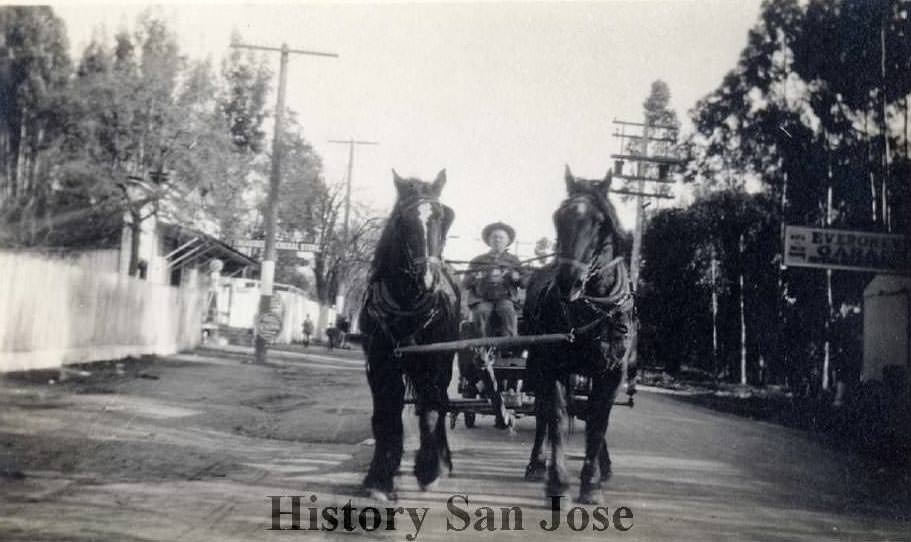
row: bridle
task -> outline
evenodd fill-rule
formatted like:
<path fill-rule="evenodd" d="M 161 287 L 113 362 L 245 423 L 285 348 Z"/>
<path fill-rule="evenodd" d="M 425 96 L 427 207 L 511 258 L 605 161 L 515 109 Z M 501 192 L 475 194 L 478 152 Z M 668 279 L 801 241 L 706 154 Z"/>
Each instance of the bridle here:
<path fill-rule="evenodd" d="M 603 223 L 599 228 L 598 234 L 601 238 L 589 261 L 558 255 L 555 260 L 557 265 L 571 265 L 574 269 L 584 272 L 586 279 L 592 274 L 594 264 L 598 261 L 600 255 L 606 252 L 612 257 L 613 251 L 613 240 L 611 235 L 606 234 L 602 231 L 604 227 Z M 574 201 L 583 199 L 595 206 L 604 217 L 604 222 L 611 223 L 612 227 L 616 224 L 615 213 L 611 212 L 607 203 L 600 198 L 594 195 L 586 193 L 581 193 L 573 196 L 564 201 L 558 211 L 564 209 Z"/>
<path fill-rule="evenodd" d="M 567 265 L 583 273 L 582 283 L 579 287 L 580 295 L 573 300 L 566 299 L 558 291 L 556 297 L 559 302 L 563 319 L 570 328 L 569 335 L 574 338 L 597 329 L 620 313 L 627 312 L 634 308 L 634 300 L 630 281 L 622 256 L 613 257 L 613 237 L 599 232 L 601 239 L 592 254 L 591 259 L 587 261 L 559 255 L 555 260 L 555 266 Z M 592 296 L 585 293 L 587 286 L 593 278 L 605 276 L 609 272 L 614 272 L 615 278 L 611 292 L 604 296 Z M 580 326 L 573 326 L 569 311 L 572 306 L 584 306 L 589 308 L 595 316 L 592 320 Z M 590 194 L 579 194 L 562 203 L 561 209 L 574 200 L 584 198 L 594 204 L 604 216 L 606 221 L 612 221 L 615 215 L 608 210 L 606 204 Z M 557 283 L 553 278 L 549 283 L 544 298 L 553 294 Z M 605 259 L 610 260 L 603 264 Z"/>
<path fill-rule="evenodd" d="M 434 286 L 424 290 L 411 307 L 402 307 L 390 291 L 385 278 L 375 274 L 371 279 L 368 288 L 370 303 L 365 307 L 379 327 L 396 348 L 402 345 L 415 343 L 415 337 L 431 325 L 441 313 L 438 302 L 440 298 L 440 277 L 443 269 L 442 260 L 439 256 L 427 255 L 406 259 L 407 266 L 400 269 L 406 274 L 413 274 L 414 267 L 426 264 L 434 269 Z M 445 207 L 437 198 L 423 197 L 416 197 L 397 207 L 393 228 L 399 228 L 399 219 L 403 214 L 424 203 L 429 203 Z M 394 329 L 396 324 L 415 324 L 414 329 L 404 337 L 399 337 Z M 441 230 L 441 236 L 446 234 Z"/>
<path fill-rule="evenodd" d="M 428 203 L 432 205 L 436 205 L 446 209 L 447 207 L 434 197 L 415 197 L 398 207 L 397 211 L 398 215 L 396 219 L 400 218 L 407 212 L 423 204 Z M 438 268 L 441 267 L 443 262 L 441 257 L 433 255 L 425 255 L 427 256 L 409 257 L 407 262 L 410 267 L 417 266 L 425 264 L 434 266 Z M 396 228 L 398 228 L 398 220 L 396 220 Z M 445 236 L 445 231 L 441 233 Z"/>

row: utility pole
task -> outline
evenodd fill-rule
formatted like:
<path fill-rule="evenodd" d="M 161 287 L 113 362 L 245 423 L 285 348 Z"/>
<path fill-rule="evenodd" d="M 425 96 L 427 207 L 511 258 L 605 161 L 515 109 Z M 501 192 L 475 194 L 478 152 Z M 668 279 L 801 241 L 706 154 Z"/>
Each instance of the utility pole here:
<path fill-rule="evenodd" d="M 379 142 L 369 141 L 362 141 L 352 139 L 346 140 L 329 140 L 329 143 L 341 144 L 345 144 L 349 146 L 349 157 L 347 169 L 345 202 L 344 225 L 344 246 L 347 247 L 349 239 L 349 234 L 350 198 L 352 182 L 352 176 L 354 157 L 354 151 L 355 145 L 379 145 Z"/>
<path fill-rule="evenodd" d="M 630 274 L 634 291 L 638 289 L 643 224 L 644 220 L 643 213 L 645 198 L 673 199 L 672 195 L 655 192 L 646 192 L 646 182 L 664 183 L 673 184 L 675 181 L 667 177 L 668 167 L 679 164 L 680 160 L 675 157 L 648 153 L 650 142 L 670 144 L 676 141 L 672 134 L 676 134 L 677 126 L 649 123 L 639 123 L 615 120 L 614 124 L 620 126 L 620 130 L 613 135 L 621 140 L 621 153 L 610 155 L 615 160 L 613 177 L 638 182 L 636 190 L 610 189 L 612 193 L 636 196 L 636 215 L 633 244 L 630 266 Z M 636 162 L 636 176 L 623 175 L 623 166 L 626 161 Z M 648 174 L 648 164 L 656 164 L 659 168 L 659 175 L 655 177 Z M 627 134 L 624 129 L 628 126 L 641 128 L 641 135 Z M 627 140 L 640 147 L 631 153 L 625 149 Z"/>
<path fill-rule="evenodd" d="M 656 143 L 666 149 L 676 142 L 677 126 L 652 123 L 646 116 L 645 123 L 616 120 L 612 121 L 620 130 L 613 135 L 620 139 L 621 153 L 610 155 L 614 160 L 614 172 L 613 177 L 637 182 L 637 190 L 609 189 L 613 193 L 636 196 L 636 216 L 630 267 L 630 276 L 633 293 L 638 292 L 640 269 L 640 259 L 644 219 L 643 212 L 648 203 L 644 203 L 646 198 L 673 199 L 672 195 L 655 192 L 646 192 L 646 182 L 672 184 L 676 182 L 668 177 L 669 168 L 682 162 L 677 157 L 661 154 L 650 154 L 650 143 Z M 632 349 L 629 364 L 636 364 L 638 357 L 638 321 L 633 328 Z M 623 174 L 623 167 L 626 161 L 636 162 L 636 175 L 632 176 Z M 641 135 L 625 133 L 626 126 L 641 129 Z M 658 176 L 650 175 L 650 164 L 658 165 Z M 626 374 L 627 367 L 624 365 L 624 379 L 627 383 L 627 390 L 632 389 Z M 629 151 L 627 142 L 632 142 L 635 150 Z"/>
<path fill-rule="evenodd" d="M 354 157 L 354 149 L 356 145 L 379 145 L 379 143 L 374 141 L 362 141 L 351 138 L 347 140 L 329 140 L 329 143 L 342 144 L 347 144 L 349 147 L 349 157 L 347 169 L 344 218 L 343 231 L 343 250 L 348 250 L 350 238 L 350 208 L 352 180 Z M 347 284 L 346 277 L 343 276 L 339 284 L 336 299 L 336 311 L 338 315 L 344 311 L 345 299 L 347 292 Z"/>
<path fill-rule="evenodd" d="M 277 201 L 281 179 L 281 161 L 283 150 L 282 144 L 287 76 L 287 66 L 290 53 L 306 55 L 338 58 L 338 54 L 290 49 L 285 42 L 280 48 L 232 43 L 230 47 L 281 53 L 280 68 L 273 142 L 273 148 L 270 177 L 270 185 L 266 208 L 264 255 L 261 264 L 261 292 L 255 342 L 255 361 L 259 364 L 266 363 L 267 344 L 281 329 L 281 319 L 267 316 L 273 313 L 272 306 L 273 288 L 276 257 L 275 238 L 277 222 Z M 269 325 L 268 338 L 266 329 Z"/>

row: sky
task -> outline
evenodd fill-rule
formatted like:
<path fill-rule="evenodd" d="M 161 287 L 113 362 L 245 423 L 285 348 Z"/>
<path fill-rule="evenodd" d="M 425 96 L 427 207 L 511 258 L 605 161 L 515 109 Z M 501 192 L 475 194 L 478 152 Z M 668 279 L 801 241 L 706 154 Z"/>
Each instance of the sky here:
<path fill-rule="evenodd" d="M 190 58 L 219 60 L 227 54 L 232 29 L 238 30 L 246 43 L 336 53 L 339 58 L 291 55 L 286 104 L 297 113 L 304 135 L 322 157 L 327 182 L 343 182 L 348 162 L 348 146 L 328 143 L 329 139 L 377 140 L 380 145 L 355 148 L 352 197 L 385 215 L 395 199 L 391 170 L 430 181 L 445 167 L 448 181 L 441 198 L 457 213 L 445 256 L 464 259 L 486 250 L 479 236 L 484 224 L 502 220 L 516 227 L 518 255 L 531 256 L 535 240 L 554 236 L 551 215 L 565 194 L 564 165 L 581 178 L 602 178 L 613 163 L 610 155 L 619 151 L 613 120 L 642 121 L 642 105 L 654 80 L 662 79 L 671 87 L 671 106 L 683 121 L 696 102 L 718 86 L 726 72 L 733 68 L 759 13 L 759 0 L 709 0 L 687 1 L 624 0 L 589 3 L 566 2 L 396 3 L 331 2 L 237 3 L 203 2 L 159 5 L 155 9 L 176 28 L 182 52 Z M 133 28 L 138 15 L 149 6 L 140 3 L 98 4 L 64 2 L 51 5 L 65 21 L 75 59 L 101 26 L 109 37 L 122 28 Z M 633 205 L 613 196 L 625 228 L 633 227 Z M 278 53 L 268 57 L 278 74 Z"/>

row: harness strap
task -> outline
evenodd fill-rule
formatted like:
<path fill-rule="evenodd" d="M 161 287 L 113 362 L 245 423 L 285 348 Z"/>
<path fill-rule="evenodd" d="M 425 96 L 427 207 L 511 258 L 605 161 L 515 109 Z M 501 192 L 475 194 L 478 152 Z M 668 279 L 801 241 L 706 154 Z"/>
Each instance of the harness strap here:
<path fill-rule="evenodd" d="M 394 299 L 383 281 L 373 281 L 369 287 L 370 301 L 366 308 L 374 320 L 389 340 L 398 348 L 400 344 L 413 344 L 417 335 L 432 324 L 441 312 L 437 305 L 441 295 L 439 290 L 429 291 L 424 294 L 414 308 L 404 310 Z M 397 323 L 409 319 L 419 320 L 425 314 L 422 325 L 404 337 L 398 337 L 393 329 Z M 452 287 L 453 283 L 444 276 L 443 279 Z"/>
<path fill-rule="evenodd" d="M 589 262 L 584 262 L 576 259 L 563 257 L 558 257 L 556 260 L 557 264 L 565 264 L 570 265 L 576 269 L 579 269 L 583 271 L 588 271 L 590 267 L 591 263 Z"/>
<path fill-rule="evenodd" d="M 592 303 L 602 305 L 619 305 L 632 304 L 633 297 L 631 292 L 629 275 L 621 257 L 617 257 L 612 260 L 605 266 L 605 271 L 615 267 L 616 280 L 611 291 L 608 295 L 603 297 L 582 295 L 581 298 Z M 586 282 L 589 277 L 587 275 Z"/>

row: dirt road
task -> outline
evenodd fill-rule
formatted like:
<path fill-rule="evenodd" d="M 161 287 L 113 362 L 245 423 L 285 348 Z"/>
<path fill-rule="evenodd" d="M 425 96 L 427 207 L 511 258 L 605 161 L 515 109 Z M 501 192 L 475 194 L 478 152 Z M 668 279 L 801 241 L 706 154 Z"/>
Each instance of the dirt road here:
<path fill-rule="evenodd" d="M 408 438 L 397 523 L 370 530 L 374 503 L 359 496 L 358 486 L 373 449 L 369 427 L 370 403 L 361 358 L 357 352 L 274 353 L 269 366 L 253 366 L 249 349 L 209 350 L 123 365 L 97 364 L 58 383 L 56 373 L 0 379 L 0 540 L 61 541 L 204 540 L 337 540 L 352 536 L 386 540 L 550 539 L 557 534 L 596 540 L 910 540 L 911 500 L 907 473 L 885 469 L 848 454 L 828 449 L 801 432 L 709 411 L 660 394 L 641 393 L 635 410 L 617 409 L 610 430 L 615 473 L 606 493 L 607 509 L 598 518 L 591 506 L 573 511 L 569 502 L 556 532 L 546 530 L 553 520 L 540 486 L 521 480 L 533 429 L 531 419 L 522 419 L 513 435 L 493 428 L 492 418 L 483 417 L 473 431 L 459 425 L 451 434 L 456 473 L 428 492 L 419 492 L 410 470 L 415 443 L 413 418 L 406 414 Z M 292 511 L 291 495 L 300 497 L 302 526 L 318 530 L 272 530 L 271 496 L 279 496 L 280 512 Z M 571 439 L 570 469 L 579 474 L 579 433 Z M 503 520 L 501 509 L 515 506 L 523 516 L 517 525 L 514 511 Z M 291 527 L 291 514 L 278 515 L 278 526 Z M 334 524 L 322 515 L 329 508 Z"/>

